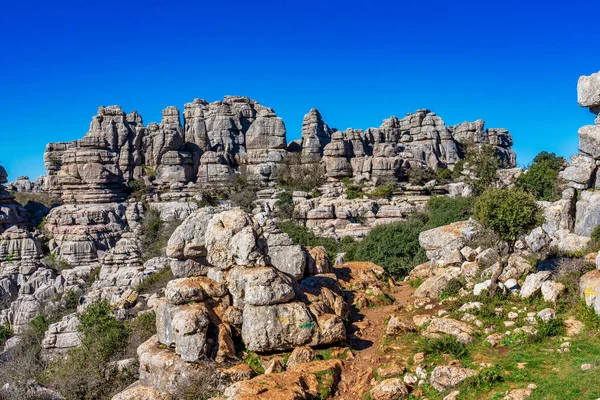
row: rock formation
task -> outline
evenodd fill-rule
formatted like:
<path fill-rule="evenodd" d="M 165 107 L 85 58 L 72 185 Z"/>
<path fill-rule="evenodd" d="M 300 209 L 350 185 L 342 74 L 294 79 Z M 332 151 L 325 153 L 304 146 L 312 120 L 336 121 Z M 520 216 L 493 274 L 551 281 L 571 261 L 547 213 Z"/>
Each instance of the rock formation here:
<path fill-rule="evenodd" d="M 7 191 L 4 185 L 8 182 L 8 175 L 5 169 L 0 165 L 0 234 L 6 229 L 12 226 L 25 226 L 29 225 L 29 216 L 27 210 L 15 201 L 14 197 Z"/>
<path fill-rule="evenodd" d="M 343 321 L 347 308 L 341 296 L 335 275 L 328 272 L 308 278 L 313 280 L 306 286 L 302 283 L 307 271 L 306 254 L 300 246 L 292 244 L 286 234 L 280 233 L 264 215 L 252 216 L 240 210 L 233 210 L 213 215 L 200 211 L 191 215 L 176 230 L 169 241 L 167 252 L 172 259 L 172 272 L 179 278 L 168 282 L 163 296 L 153 301 L 157 319 L 157 335 L 139 347 L 140 371 L 140 385 L 164 394 L 173 394 L 193 384 L 207 385 L 206 390 L 222 390 L 236 380 L 217 364 L 238 358 L 234 344 L 241 341 L 249 351 L 263 352 L 293 349 L 298 346 L 330 344 L 345 340 L 346 333 Z M 175 382 L 172 378 L 175 369 L 181 378 Z M 334 282 L 338 292 L 327 288 Z M 322 259 L 323 255 L 318 260 L 319 265 L 329 264 Z"/>
<path fill-rule="evenodd" d="M 505 129 L 484 129 L 484 122 L 480 120 L 447 127 L 441 118 L 428 110 L 420 110 L 401 119 L 394 117 L 384 120 L 380 128 L 370 128 L 365 131 L 352 129 L 341 132 L 330 129 L 316 108 L 305 115 L 299 140 L 287 143 L 285 123 L 273 110 L 245 97 L 226 96 L 223 101 L 211 103 L 198 99 L 184 105 L 182 125 L 179 110 L 172 106 L 164 108 L 161 122 L 144 125 L 142 118 L 136 111 L 127 114 L 118 106 L 100 107 L 84 139 L 78 141 L 48 144 L 45 155 L 46 170 L 45 189 L 52 193 L 61 193 L 65 201 L 90 202 L 119 201 L 124 184 L 134 179 L 150 180 L 160 193 L 173 197 L 176 191 L 184 198 L 187 190 L 195 185 L 221 185 L 227 183 L 232 175 L 242 173 L 252 180 L 267 183 L 275 181 L 276 168 L 290 152 L 300 153 L 302 163 L 323 163 L 328 177 L 332 179 L 351 177 L 361 180 L 398 179 L 406 168 L 452 168 L 463 155 L 466 144 L 488 144 L 494 146 L 507 167 L 515 166 L 515 153 L 510 149 L 512 138 Z"/>

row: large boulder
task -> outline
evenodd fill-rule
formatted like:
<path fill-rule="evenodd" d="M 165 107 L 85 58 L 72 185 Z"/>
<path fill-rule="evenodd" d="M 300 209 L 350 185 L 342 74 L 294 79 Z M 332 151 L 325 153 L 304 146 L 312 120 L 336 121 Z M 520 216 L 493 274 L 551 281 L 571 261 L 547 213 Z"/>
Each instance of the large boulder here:
<path fill-rule="evenodd" d="M 437 366 L 432 372 L 430 378 L 430 382 L 434 388 L 440 392 L 453 388 L 468 378 L 477 374 L 477 371 L 471 369 L 454 366 Z"/>
<path fill-rule="evenodd" d="M 448 225 L 421 232 L 419 236 L 419 243 L 423 249 L 425 249 L 427 256 L 430 259 L 443 256 L 450 253 L 453 250 L 460 250 L 465 245 L 465 238 L 463 237 L 463 233 L 469 226 L 469 221 L 460 221 Z"/>
<path fill-rule="evenodd" d="M 297 302 L 260 306 L 245 305 L 243 312 L 242 339 L 249 350 L 260 352 L 292 349 L 310 342 L 315 332 L 316 323 L 304 304 Z"/>
<path fill-rule="evenodd" d="M 600 107 L 600 71 L 589 76 L 582 76 L 579 78 L 577 88 L 578 102 L 580 106 L 588 108 L 596 108 Z"/>

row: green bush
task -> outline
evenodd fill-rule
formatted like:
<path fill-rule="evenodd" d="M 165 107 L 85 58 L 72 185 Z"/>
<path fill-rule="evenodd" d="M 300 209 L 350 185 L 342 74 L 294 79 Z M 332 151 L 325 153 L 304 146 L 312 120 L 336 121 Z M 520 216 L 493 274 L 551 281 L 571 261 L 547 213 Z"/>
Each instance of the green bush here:
<path fill-rule="evenodd" d="M 141 251 L 143 260 L 147 260 L 159 256 L 164 255 L 164 249 L 166 246 L 170 237 L 180 222 L 166 222 L 162 220 L 160 214 L 157 210 L 153 209 L 146 204 L 144 204 L 144 217 L 141 222 L 142 229 L 141 246 Z"/>
<path fill-rule="evenodd" d="M 301 157 L 301 153 L 288 153 L 283 163 L 278 166 L 276 171 L 277 181 L 280 187 L 285 188 L 290 191 L 299 190 L 309 192 L 324 184 L 326 180 L 324 167 L 319 163 L 302 163 Z"/>
<path fill-rule="evenodd" d="M 596 245 L 600 245 L 600 224 L 593 229 L 593 230 L 591 234 L 591 239 L 594 243 Z"/>
<path fill-rule="evenodd" d="M 464 169 L 465 159 L 459 159 L 454 165 L 454 167 L 452 171 L 452 179 L 458 179 L 462 177 L 462 173 Z"/>
<path fill-rule="evenodd" d="M 405 277 L 415 266 L 425 262 L 427 258 L 424 251 L 419 244 L 418 237 L 424 226 L 419 222 L 410 221 L 378 226 L 372 229 L 366 237 L 349 248 L 346 254 L 347 261 L 369 261 L 381 266 L 390 274 L 396 277 Z"/>
<path fill-rule="evenodd" d="M 276 203 L 278 217 L 282 220 L 292 219 L 294 213 L 293 194 L 288 191 L 283 191 L 278 194 L 278 199 Z"/>
<path fill-rule="evenodd" d="M 504 381 L 503 370 L 498 365 L 494 365 L 494 366 L 486 368 L 482 368 L 477 374 L 469 378 L 465 382 L 465 386 L 472 387 L 477 389 L 482 388 L 487 388 L 493 385 Z"/>
<path fill-rule="evenodd" d="M 288 234 L 293 242 L 305 247 L 311 247 L 322 246 L 326 249 L 328 254 L 332 261 L 335 259 L 337 253 L 344 252 L 355 242 L 350 238 L 344 238 L 338 242 L 334 238 L 316 236 L 312 231 L 307 228 L 292 221 L 283 221 L 278 224 L 279 229 L 283 232 Z"/>
<path fill-rule="evenodd" d="M 488 189 L 476 200 L 475 205 L 474 218 L 485 227 L 493 230 L 498 236 L 502 240 L 508 243 L 510 252 L 514 249 L 514 245 L 519 236 L 527 233 L 537 226 L 543 224 L 543 214 L 534 197 L 521 189 L 515 188 L 508 189 Z"/>
<path fill-rule="evenodd" d="M 451 198 L 447 197 L 433 197 L 427 202 L 426 209 L 429 215 L 428 226 L 435 227 L 446 225 L 457 221 L 468 220 L 473 212 L 474 202 L 474 198 L 470 197 Z"/>
<path fill-rule="evenodd" d="M 116 319 L 112 313 L 112 308 L 107 301 L 100 301 L 90 304 L 80 316 L 80 323 L 78 330 L 82 333 L 83 337 L 82 343 L 85 347 L 95 349 L 103 360 L 107 360 L 114 354 L 120 351 L 126 343 L 128 332 L 123 322 Z"/>
<path fill-rule="evenodd" d="M 516 182 L 516 185 L 532 194 L 539 200 L 552 201 L 559 199 L 559 172 L 566 164 L 566 160 L 562 157 L 558 156 L 554 153 L 550 153 L 543 151 L 535 157 L 532 164 L 525 173 L 519 176 Z"/>
<path fill-rule="evenodd" d="M 466 180 L 473 190 L 476 195 L 483 193 L 487 189 L 494 186 L 497 181 L 497 171 L 503 166 L 493 146 L 484 144 L 478 145 L 468 145 L 466 151 L 465 164 L 468 168 L 470 172 Z"/>
<path fill-rule="evenodd" d="M 420 338 L 417 342 L 417 351 L 425 353 L 427 355 L 438 355 L 449 354 L 457 358 L 461 358 L 468 355 L 468 351 L 465 345 L 457 340 L 456 337 L 448 335 L 443 335 L 437 338 Z"/>
<path fill-rule="evenodd" d="M 70 264 L 67 260 L 60 258 L 55 253 L 51 253 L 42 259 L 43 263 L 49 268 L 53 270 L 58 273 L 66 269 L 70 269 L 71 268 Z"/>
<path fill-rule="evenodd" d="M 251 212 L 254 205 L 254 201 L 257 199 L 256 194 L 258 188 L 246 178 L 245 174 L 234 176 L 227 185 L 229 189 L 228 198 L 231 202 L 233 206 L 239 207 L 245 211 Z"/>
<path fill-rule="evenodd" d="M 463 287 L 464 286 L 462 281 L 456 278 L 452 278 L 448 283 L 442 292 L 440 296 L 442 299 L 450 297 L 455 297 L 459 295 L 459 292 Z"/>
<path fill-rule="evenodd" d="M 436 171 L 436 180 L 441 184 L 445 184 L 452 181 L 453 177 L 453 171 L 451 171 L 447 168 L 443 167 L 445 168 L 438 168 Z"/>
<path fill-rule="evenodd" d="M 370 198 L 375 199 L 391 199 L 395 190 L 395 185 L 391 184 L 385 184 L 383 185 L 378 186 L 374 189 L 373 189 L 369 195 Z"/>
<path fill-rule="evenodd" d="M 131 179 L 127 184 L 126 193 L 130 196 L 137 201 L 142 201 L 149 192 L 149 188 L 143 179 Z"/>
<path fill-rule="evenodd" d="M 12 330 L 8 324 L 4 325 L 0 325 L 0 347 L 2 347 L 6 342 L 9 339 L 13 336 L 13 334 Z"/>
<path fill-rule="evenodd" d="M 151 294 L 162 288 L 164 288 L 168 282 L 174 278 L 171 270 L 167 265 L 164 268 L 146 278 L 136 286 L 135 290 L 139 293 L 144 293 Z"/>
<path fill-rule="evenodd" d="M 350 178 L 344 178 L 342 181 L 345 187 L 345 193 L 348 199 L 351 200 L 361 198 L 364 196 L 364 193 L 361 186 L 354 184 Z"/>
<path fill-rule="evenodd" d="M 534 341 L 541 341 L 546 338 L 550 337 L 554 337 L 564 335 L 566 329 L 563 319 L 559 318 L 552 319 L 548 321 L 544 321 L 538 318 L 538 323 L 536 327 L 537 333 L 534 337 Z"/>

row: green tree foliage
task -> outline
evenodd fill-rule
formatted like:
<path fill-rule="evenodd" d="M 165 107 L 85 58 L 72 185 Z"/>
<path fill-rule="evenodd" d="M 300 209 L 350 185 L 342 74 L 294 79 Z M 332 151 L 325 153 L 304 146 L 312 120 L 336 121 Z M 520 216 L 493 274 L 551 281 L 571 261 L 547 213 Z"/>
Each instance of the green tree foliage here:
<path fill-rule="evenodd" d="M 276 203 L 278 217 L 282 220 L 287 220 L 293 218 L 294 210 L 293 195 L 290 191 L 284 190 L 278 194 L 278 199 Z"/>
<path fill-rule="evenodd" d="M 373 199 L 391 199 L 395 190 L 395 185 L 392 183 L 388 183 L 390 184 L 386 184 L 380 185 L 375 188 L 369 193 L 369 197 Z"/>
<path fill-rule="evenodd" d="M 543 224 L 543 217 L 541 209 L 537 204 L 534 196 L 518 188 L 512 188 L 508 189 L 488 189 L 475 201 L 474 212 L 474 216 L 483 226 L 491 229 L 496 233 L 500 240 L 507 242 L 511 251 L 514 249 L 514 245 L 519 236 L 527 233 L 537 226 Z"/>
<path fill-rule="evenodd" d="M 337 253 L 344 252 L 355 242 L 350 238 L 344 238 L 339 241 L 329 237 L 321 237 L 317 236 L 307 228 L 292 221 L 281 221 L 278 226 L 281 231 L 288 234 L 294 243 L 298 244 L 305 247 L 311 247 L 322 246 L 327 250 L 328 254 L 332 261 L 334 260 Z"/>
<path fill-rule="evenodd" d="M 465 162 L 470 172 L 467 179 L 467 183 L 471 186 L 476 195 L 483 193 L 487 188 L 492 187 L 497 180 L 497 172 L 499 168 L 503 167 L 494 147 L 490 145 L 483 144 L 481 145 L 473 145 L 467 146 Z"/>
<path fill-rule="evenodd" d="M 401 277 L 405 276 L 415 266 L 426 261 L 427 259 L 424 251 L 419 244 L 418 235 L 423 229 L 423 225 L 421 221 L 415 219 L 408 222 L 403 222 L 380 226 L 373 228 L 365 238 L 350 248 L 346 255 L 348 261 L 370 261 L 381 266 L 390 274 L 394 276 Z"/>
<path fill-rule="evenodd" d="M 472 215 L 474 203 L 474 198 L 470 197 L 453 198 L 445 197 L 433 197 L 428 202 L 426 206 L 427 216 L 428 216 L 427 225 L 433 227 L 441 226 L 462 220 L 466 220 Z"/>
<path fill-rule="evenodd" d="M 83 335 L 83 345 L 89 348 L 95 348 L 101 357 L 106 360 L 123 348 L 127 340 L 128 333 L 124 323 L 116 319 L 112 314 L 112 308 L 107 301 L 101 301 L 90 304 L 80 316 L 80 321 L 79 330 Z"/>
<path fill-rule="evenodd" d="M 519 177 L 516 182 L 517 186 L 531 193 L 539 200 L 554 201 L 558 199 L 559 189 L 559 181 L 558 176 L 560 171 L 566 164 L 566 160 L 562 157 L 558 156 L 554 153 L 550 153 L 543 151 L 534 158 L 533 162 L 526 172 Z"/>

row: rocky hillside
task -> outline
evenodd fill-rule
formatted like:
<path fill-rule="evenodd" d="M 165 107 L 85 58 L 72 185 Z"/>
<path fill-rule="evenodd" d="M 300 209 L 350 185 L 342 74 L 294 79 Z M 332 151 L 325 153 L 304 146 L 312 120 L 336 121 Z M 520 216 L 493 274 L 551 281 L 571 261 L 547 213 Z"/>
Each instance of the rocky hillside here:
<path fill-rule="evenodd" d="M 273 110 L 244 97 L 227 97 L 221 102 L 194 101 L 185 105 L 182 124 L 178 108 L 165 108 L 162 122 L 145 125 L 137 112 L 124 113 L 119 106 L 101 107 L 84 138 L 71 143 L 49 143 L 45 156 L 47 177 L 32 182 L 24 176 L 9 184 L 6 171 L 0 167 L 0 345 L 0 399 L 111 399 L 115 400 L 236 399 L 525 399 L 599 398 L 596 382 L 600 376 L 600 296 L 600 200 L 596 190 L 600 119 L 580 130 L 580 152 L 569 164 L 552 154 L 541 153 L 527 172 L 514 167 L 511 136 L 503 129 L 484 129 L 483 120 L 450 127 L 428 109 L 385 120 L 379 128 L 339 131 L 329 128 L 316 109 L 304 116 L 301 140 L 287 142 L 285 125 Z M 579 103 L 597 115 L 600 110 L 600 73 L 579 79 Z"/>

